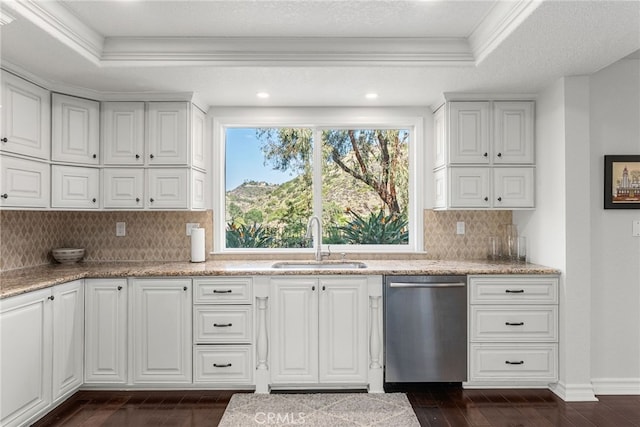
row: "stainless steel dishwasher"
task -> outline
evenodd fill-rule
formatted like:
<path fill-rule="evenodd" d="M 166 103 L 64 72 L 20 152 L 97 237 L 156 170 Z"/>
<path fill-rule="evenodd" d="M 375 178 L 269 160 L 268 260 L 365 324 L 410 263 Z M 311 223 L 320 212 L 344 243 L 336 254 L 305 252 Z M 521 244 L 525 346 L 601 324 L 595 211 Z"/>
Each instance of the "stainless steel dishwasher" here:
<path fill-rule="evenodd" d="M 384 307 L 384 337 L 385 383 L 448 382 L 462 382 L 467 380 L 467 303 L 466 276 L 385 276 L 383 303 Z"/>

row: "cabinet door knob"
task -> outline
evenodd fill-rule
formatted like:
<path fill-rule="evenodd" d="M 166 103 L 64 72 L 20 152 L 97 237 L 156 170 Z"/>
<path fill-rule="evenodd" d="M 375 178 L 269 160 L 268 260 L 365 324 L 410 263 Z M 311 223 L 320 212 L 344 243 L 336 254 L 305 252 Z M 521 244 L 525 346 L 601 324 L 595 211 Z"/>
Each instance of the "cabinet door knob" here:
<path fill-rule="evenodd" d="M 483 157 L 486 157 L 484 158 L 488 157 L 488 153 L 486 151 L 483 155 Z"/>
<path fill-rule="evenodd" d="M 136 159 L 139 159 L 140 157 L 139 153 L 138 155 L 137 153 L 135 156 Z"/>
<path fill-rule="evenodd" d="M 7 199 L 8 198 L 8 194 L 6 193 L 5 193 L 0 196 L 1 197 L 4 199 Z"/>
<path fill-rule="evenodd" d="M 93 198 L 92 201 L 94 203 L 96 203 L 97 199 L 95 198 Z"/>
<path fill-rule="evenodd" d="M 154 201 L 154 199 L 152 198 L 150 198 L 150 202 L 153 203 Z"/>
<path fill-rule="evenodd" d="M 187 289 L 187 286 L 184 286 L 183 289 L 185 291 L 187 291 L 188 287 Z"/>
<path fill-rule="evenodd" d="M 98 155 L 94 154 L 93 153 L 92 158 L 96 159 L 98 157 L 96 156 Z"/>
<path fill-rule="evenodd" d="M 502 155 L 503 154 L 499 153 L 498 152 L 497 157 L 502 157 Z"/>
<path fill-rule="evenodd" d="M 47 299 L 51 300 L 52 301 L 55 299 L 53 295 L 51 297 L 50 295 Z"/>
<path fill-rule="evenodd" d="M 122 289 L 122 286 L 118 286 L 117 289 L 119 291 L 123 290 Z"/>
<path fill-rule="evenodd" d="M 135 200 L 136 202 L 140 202 L 140 198 L 136 198 Z"/>
<path fill-rule="evenodd" d="M 315 286 L 312 286 L 312 291 L 315 291 Z"/>
<path fill-rule="evenodd" d="M 326 288 L 323 284 L 322 289 L 324 292 L 326 289 Z"/>
<path fill-rule="evenodd" d="M 503 198 L 499 197 L 496 199 L 500 202 L 503 200 L 501 199 Z"/>
<path fill-rule="evenodd" d="M 490 199 L 487 197 L 485 197 L 484 200 L 486 202 Z"/>
<path fill-rule="evenodd" d="M 150 158 L 153 159 L 154 157 L 154 155 L 152 154 L 150 154 Z"/>
<path fill-rule="evenodd" d="M 8 138 L 4 137 L 1 139 L 0 140 L 1 142 L 6 143 L 8 142 Z"/>

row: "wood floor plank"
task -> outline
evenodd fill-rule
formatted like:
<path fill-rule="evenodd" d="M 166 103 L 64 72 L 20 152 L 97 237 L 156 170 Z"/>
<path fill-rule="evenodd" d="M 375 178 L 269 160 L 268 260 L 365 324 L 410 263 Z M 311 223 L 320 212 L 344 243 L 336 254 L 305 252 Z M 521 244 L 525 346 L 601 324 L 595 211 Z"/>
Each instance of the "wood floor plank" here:
<path fill-rule="evenodd" d="M 599 402 L 564 402 L 549 390 L 465 390 L 458 386 L 418 386 L 405 391 L 421 425 L 427 427 L 640 427 L 640 396 L 603 396 Z M 237 391 L 230 390 L 150 391 L 96 391 L 84 390 L 78 392 L 48 415 L 34 424 L 35 427 L 143 427 L 148 426 L 187 427 L 214 427 L 219 423 L 230 399 Z"/>

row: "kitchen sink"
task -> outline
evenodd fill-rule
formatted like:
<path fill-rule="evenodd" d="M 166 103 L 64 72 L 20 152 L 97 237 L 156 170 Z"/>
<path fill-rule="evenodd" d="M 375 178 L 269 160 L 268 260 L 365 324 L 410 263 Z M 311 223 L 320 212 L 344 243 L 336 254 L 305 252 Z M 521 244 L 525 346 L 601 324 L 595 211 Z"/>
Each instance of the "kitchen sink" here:
<path fill-rule="evenodd" d="M 366 264 L 362 262 L 352 261 L 283 261 L 281 262 L 277 262 L 272 265 L 272 268 L 281 269 L 303 269 L 312 270 L 335 269 L 354 269 L 367 268 Z"/>

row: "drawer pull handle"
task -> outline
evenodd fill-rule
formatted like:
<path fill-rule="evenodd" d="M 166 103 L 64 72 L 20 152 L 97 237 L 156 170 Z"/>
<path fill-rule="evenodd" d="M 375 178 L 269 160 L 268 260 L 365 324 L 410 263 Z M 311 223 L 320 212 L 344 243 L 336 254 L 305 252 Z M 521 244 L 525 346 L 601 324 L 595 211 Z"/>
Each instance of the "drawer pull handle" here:
<path fill-rule="evenodd" d="M 524 324 L 524 322 L 505 322 L 505 325 L 510 326 L 523 326 Z"/>
<path fill-rule="evenodd" d="M 231 363 L 223 364 L 218 364 L 214 363 L 213 366 L 218 368 L 222 368 L 231 367 L 232 365 Z"/>
<path fill-rule="evenodd" d="M 232 293 L 232 290 L 215 290 L 214 288 L 213 293 Z"/>
<path fill-rule="evenodd" d="M 514 365 L 523 365 L 524 363 L 524 361 L 507 361 L 509 360 L 505 361 L 505 364 Z"/>
<path fill-rule="evenodd" d="M 222 324 L 214 323 L 213 327 L 231 327 L 232 325 L 232 323 L 224 324 Z"/>
<path fill-rule="evenodd" d="M 522 289 L 514 290 L 510 289 L 506 289 L 505 292 L 506 293 L 523 293 L 526 292 Z"/>

